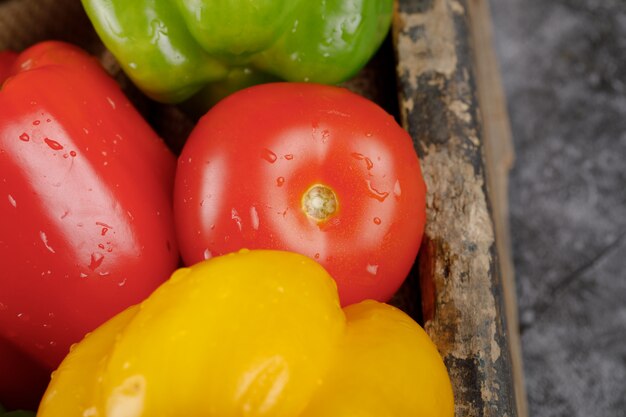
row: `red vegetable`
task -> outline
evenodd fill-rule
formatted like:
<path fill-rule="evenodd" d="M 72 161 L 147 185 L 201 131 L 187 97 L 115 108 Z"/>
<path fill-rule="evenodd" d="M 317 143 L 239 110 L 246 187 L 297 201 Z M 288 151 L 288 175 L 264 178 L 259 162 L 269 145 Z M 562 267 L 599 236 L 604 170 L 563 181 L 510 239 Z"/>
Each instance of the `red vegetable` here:
<path fill-rule="evenodd" d="M 17 54 L 12 51 L 0 51 L 0 87 L 3 81 L 10 75 L 11 68 L 13 64 L 17 58 Z"/>
<path fill-rule="evenodd" d="M 320 262 L 337 281 L 341 302 L 345 305 L 368 298 L 387 301 L 408 275 L 419 247 L 425 220 L 425 187 L 410 136 L 384 111 L 372 102 L 341 88 L 311 84 L 275 83 L 250 88 L 234 94 L 222 101 L 198 122 L 179 158 L 174 203 L 177 232 L 184 261 L 188 264 L 245 247 L 289 250 L 304 254 Z"/>
<path fill-rule="evenodd" d="M 75 47 L 57 42 L 45 42 L 37 45 L 20 54 L 7 72 L 10 76 L 0 89 L 0 344 L 17 350 L 49 371 L 58 365 L 72 343 L 79 341 L 83 335 L 129 305 L 139 302 L 171 274 L 179 262 L 171 206 L 175 158 L 128 101 L 115 83 L 94 59 Z M 14 376 L 0 372 L 0 388 Z M 8 358 L 0 355 L 0 370 L 16 364 L 4 363 Z M 0 392 L 0 402 L 5 400 L 6 392 Z"/>

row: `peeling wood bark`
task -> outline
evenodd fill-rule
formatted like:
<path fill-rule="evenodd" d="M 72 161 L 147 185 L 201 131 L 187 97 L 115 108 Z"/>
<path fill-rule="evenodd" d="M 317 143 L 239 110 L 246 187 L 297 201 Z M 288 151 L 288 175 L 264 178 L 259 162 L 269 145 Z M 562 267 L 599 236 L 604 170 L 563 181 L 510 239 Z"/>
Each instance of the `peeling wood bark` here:
<path fill-rule="evenodd" d="M 467 0 L 398 0 L 394 19 L 393 34 L 396 48 L 401 121 L 413 138 L 421 158 L 427 187 L 427 223 L 424 241 L 419 260 L 419 270 L 425 328 L 438 347 L 449 370 L 454 389 L 457 416 L 516 416 L 506 323 L 502 302 L 502 285 L 486 181 L 480 114 L 477 100 L 469 29 Z"/>

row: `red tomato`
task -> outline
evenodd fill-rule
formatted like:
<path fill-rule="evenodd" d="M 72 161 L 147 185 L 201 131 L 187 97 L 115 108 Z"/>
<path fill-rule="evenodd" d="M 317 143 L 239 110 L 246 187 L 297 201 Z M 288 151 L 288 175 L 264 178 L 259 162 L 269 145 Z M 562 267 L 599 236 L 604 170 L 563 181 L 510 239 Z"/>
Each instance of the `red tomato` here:
<path fill-rule="evenodd" d="M 80 340 L 84 334 L 128 306 L 140 301 L 169 276 L 179 262 L 171 205 L 175 158 L 95 60 L 73 46 L 49 41 L 32 47 L 19 56 L 0 92 L 0 338 L 48 370 L 54 369 L 66 354 L 71 344 Z M 12 375 L 0 375 L 1 380 Z"/>
<path fill-rule="evenodd" d="M 418 159 L 409 136 L 392 117 L 374 103 L 342 88 L 311 84 L 275 83 L 254 87 L 238 92 L 222 101 L 202 118 L 190 136 L 179 158 L 175 186 L 174 207 L 177 232 L 184 261 L 188 264 L 243 248 L 271 248 L 299 252 L 320 262 L 336 280 L 342 303 L 346 305 L 368 298 L 387 301 L 405 279 L 413 263 L 421 241 L 425 219 L 425 188 Z"/>

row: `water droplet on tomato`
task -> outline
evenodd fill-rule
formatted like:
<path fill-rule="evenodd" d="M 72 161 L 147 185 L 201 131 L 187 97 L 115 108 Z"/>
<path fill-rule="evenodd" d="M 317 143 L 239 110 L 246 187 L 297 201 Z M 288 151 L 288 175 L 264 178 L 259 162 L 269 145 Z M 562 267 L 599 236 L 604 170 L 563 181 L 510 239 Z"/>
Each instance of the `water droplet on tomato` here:
<path fill-rule="evenodd" d="M 69 156 L 69 154 L 65 153 L 64 155 L 63 153 L 63 158 L 67 159 Z"/>
<path fill-rule="evenodd" d="M 22 133 L 19 137 L 20 140 L 26 142 L 28 142 L 30 140 L 30 136 L 26 133 Z"/>
<path fill-rule="evenodd" d="M 16 208 L 16 201 L 12 195 L 10 194 L 6 197 L 8 197 L 8 200 L 11 205 L 15 208 Z"/>
<path fill-rule="evenodd" d="M 376 189 L 372 184 L 370 180 L 366 180 L 366 182 L 368 190 L 370 196 L 382 202 L 388 197 L 389 193 L 387 192 L 382 192 Z"/>
<path fill-rule="evenodd" d="M 88 277 L 88 274 L 82 272 L 78 275 L 82 278 L 84 278 Z"/>
<path fill-rule="evenodd" d="M 279 187 L 283 186 L 285 181 L 284 177 L 279 177 L 276 179 L 276 183 L 278 187 Z"/>
<path fill-rule="evenodd" d="M 206 248 L 203 253 L 203 259 L 207 260 L 212 258 L 212 254 L 208 248 Z"/>
<path fill-rule="evenodd" d="M 367 170 L 369 170 L 373 168 L 373 163 L 371 159 L 370 158 L 356 152 L 351 154 L 352 157 L 358 160 L 362 160 L 365 161 Z"/>
<path fill-rule="evenodd" d="M 31 123 L 36 126 L 40 124 L 41 123 L 40 120 L 35 120 Z"/>
<path fill-rule="evenodd" d="M 287 160 L 292 160 L 294 158 L 293 154 L 287 154 L 283 156 L 285 157 L 284 158 Z"/>
<path fill-rule="evenodd" d="M 315 253 L 314 257 L 315 259 L 319 259 L 320 257 L 320 253 Z"/>
<path fill-rule="evenodd" d="M 396 197 L 400 197 L 401 195 L 401 187 L 399 181 L 400 180 L 396 180 L 395 184 L 394 185 L 394 194 Z"/>
<path fill-rule="evenodd" d="M 55 150 L 59 150 L 63 149 L 63 146 L 58 142 L 52 139 L 46 138 L 45 137 L 44 141 L 51 149 Z"/>
<path fill-rule="evenodd" d="M 117 285 L 120 287 L 124 286 L 126 284 L 127 280 L 127 278 L 125 278 L 119 282 L 118 283 Z"/>
<path fill-rule="evenodd" d="M 75 151 L 70 151 L 70 156 L 75 157 L 77 154 Z"/>
<path fill-rule="evenodd" d="M 232 208 L 231 213 L 231 219 L 235 221 L 238 227 L 239 231 L 242 231 L 242 225 L 241 218 L 235 208 Z"/>
<path fill-rule="evenodd" d="M 380 266 L 376 265 L 368 264 L 366 267 L 367 272 L 373 275 L 376 275 L 378 270 L 378 267 Z"/>
<path fill-rule="evenodd" d="M 271 163 L 274 163 L 277 159 L 277 155 L 272 151 L 266 148 L 264 148 L 261 152 L 261 157 L 267 161 Z"/>
<path fill-rule="evenodd" d="M 112 227 L 105 223 L 98 221 L 94 223 L 95 224 L 102 227 L 101 232 L 101 236 L 105 236 L 107 234 L 108 230 L 112 228 Z M 109 243 L 111 242 L 106 242 Z"/>
<path fill-rule="evenodd" d="M 253 230 L 258 230 L 259 226 L 259 216 L 257 211 L 255 207 L 251 205 L 250 210 L 251 223 Z"/>
<path fill-rule="evenodd" d="M 378 217 L 374 217 L 373 221 L 376 225 L 380 225 L 381 223 L 381 219 Z"/>
<path fill-rule="evenodd" d="M 98 244 L 98 246 L 100 249 L 104 249 L 105 248 L 104 244 Z"/>

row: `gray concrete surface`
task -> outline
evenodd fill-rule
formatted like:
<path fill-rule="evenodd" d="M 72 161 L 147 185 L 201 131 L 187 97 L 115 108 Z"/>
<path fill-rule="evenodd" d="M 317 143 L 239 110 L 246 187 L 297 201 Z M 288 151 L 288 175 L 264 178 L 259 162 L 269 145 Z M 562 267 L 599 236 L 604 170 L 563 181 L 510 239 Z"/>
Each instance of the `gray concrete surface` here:
<path fill-rule="evenodd" d="M 554 416 L 583 417 L 626 416 L 626 0 L 491 0 L 496 46 L 506 90 L 516 153 L 516 164 L 510 182 L 511 226 L 522 336 L 522 346 L 530 412 L 533 417 Z"/>

